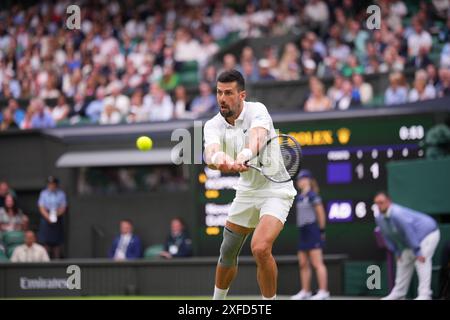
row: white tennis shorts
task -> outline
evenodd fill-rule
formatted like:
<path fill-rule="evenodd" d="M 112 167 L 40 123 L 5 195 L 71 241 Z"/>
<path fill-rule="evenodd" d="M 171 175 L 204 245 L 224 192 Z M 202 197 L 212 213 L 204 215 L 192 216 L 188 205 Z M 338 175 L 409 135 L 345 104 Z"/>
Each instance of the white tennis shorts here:
<path fill-rule="evenodd" d="M 255 228 L 263 215 L 269 215 L 273 216 L 279 220 L 284 224 L 291 208 L 294 198 L 268 197 L 252 197 L 236 196 L 231 205 L 227 220 L 242 227 Z"/>

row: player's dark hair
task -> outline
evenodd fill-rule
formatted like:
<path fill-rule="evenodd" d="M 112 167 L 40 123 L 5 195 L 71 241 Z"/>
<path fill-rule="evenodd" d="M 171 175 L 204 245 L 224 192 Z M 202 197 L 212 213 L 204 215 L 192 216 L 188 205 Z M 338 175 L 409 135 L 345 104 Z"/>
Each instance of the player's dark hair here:
<path fill-rule="evenodd" d="M 242 75 L 239 71 L 232 69 L 234 70 L 225 71 L 220 74 L 217 79 L 217 82 L 228 83 L 232 82 L 236 82 L 238 90 L 241 91 L 245 90 L 245 81 Z"/>
<path fill-rule="evenodd" d="M 389 199 L 391 199 L 391 198 L 388 192 L 384 190 L 380 190 L 382 191 L 378 191 L 375 195 L 374 198 L 375 198 L 380 195 L 383 195 Z"/>

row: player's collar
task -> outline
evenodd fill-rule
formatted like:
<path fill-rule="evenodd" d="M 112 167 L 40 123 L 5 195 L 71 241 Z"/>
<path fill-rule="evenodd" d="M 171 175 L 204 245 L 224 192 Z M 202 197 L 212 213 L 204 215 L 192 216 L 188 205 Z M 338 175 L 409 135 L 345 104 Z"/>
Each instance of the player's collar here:
<path fill-rule="evenodd" d="M 246 107 L 246 103 L 247 102 L 243 101 L 243 107 L 241 112 L 239 116 L 235 121 L 235 122 L 237 121 L 241 121 L 241 123 L 244 119 Z"/>

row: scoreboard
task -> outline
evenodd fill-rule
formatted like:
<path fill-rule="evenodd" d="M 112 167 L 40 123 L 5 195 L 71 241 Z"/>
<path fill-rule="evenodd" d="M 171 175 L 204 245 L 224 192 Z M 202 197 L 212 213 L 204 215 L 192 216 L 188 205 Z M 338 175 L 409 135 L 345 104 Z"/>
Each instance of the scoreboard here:
<path fill-rule="evenodd" d="M 343 253 L 351 246 L 357 236 L 359 241 L 370 243 L 373 237 L 374 215 L 373 197 L 376 192 L 387 188 L 387 177 L 386 164 L 390 161 L 419 158 L 424 156 L 424 151 L 419 144 L 424 138 L 426 133 L 435 123 L 435 117 L 431 112 L 421 114 L 383 115 L 346 119 L 318 119 L 301 121 L 274 121 L 274 125 L 280 132 L 292 135 L 299 141 L 303 149 L 303 168 L 310 170 L 317 180 L 327 215 L 327 244 L 330 252 Z M 238 176 L 222 174 L 218 171 L 209 169 L 204 165 L 198 168 L 198 201 L 199 222 L 202 227 L 200 233 L 200 252 L 216 253 L 221 237 L 221 228 L 225 223 L 229 207 L 234 197 Z M 279 253 L 288 254 L 295 254 L 297 229 L 295 225 L 295 208 L 293 207 L 283 232 L 277 244 Z M 345 239 L 346 235 L 353 239 Z"/>

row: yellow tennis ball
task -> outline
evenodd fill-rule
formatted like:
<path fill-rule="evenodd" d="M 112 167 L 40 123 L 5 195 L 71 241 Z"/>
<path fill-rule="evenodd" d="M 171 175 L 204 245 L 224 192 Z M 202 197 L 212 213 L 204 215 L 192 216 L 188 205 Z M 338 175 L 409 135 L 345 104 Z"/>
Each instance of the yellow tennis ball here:
<path fill-rule="evenodd" d="M 136 144 L 137 148 L 142 151 L 147 151 L 151 149 L 153 145 L 153 143 L 152 139 L 146 136 L 142 136 L 137 139 Z"/>

